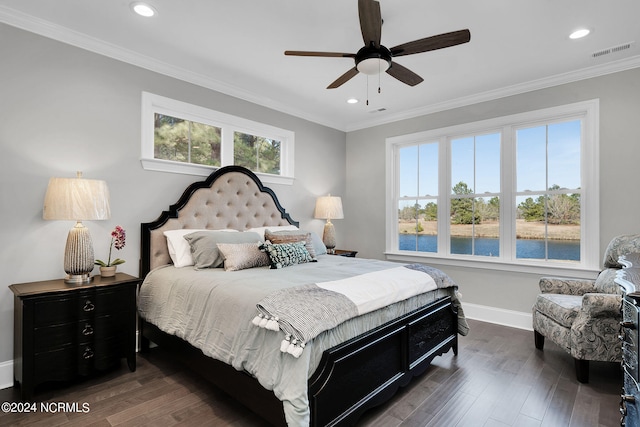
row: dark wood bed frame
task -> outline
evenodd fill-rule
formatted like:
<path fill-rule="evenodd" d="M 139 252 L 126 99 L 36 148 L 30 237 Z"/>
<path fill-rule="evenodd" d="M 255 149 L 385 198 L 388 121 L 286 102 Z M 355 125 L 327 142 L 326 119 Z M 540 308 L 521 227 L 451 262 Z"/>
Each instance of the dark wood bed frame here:
<path fill-rule="evenodd" d="M 424 372 L 434 358 L 451 350 L 458 355 L 457 314 L 450 297 L 445 297 L 330 349 L 325 351 L 319 366 L 308 381 L 312 426 L 353 425 L 365 411 L 390 399 L 400 387 L 407 385 L 412 378 Z M 263 388 L 255 378 L 224 363 L 206 356 L 199 350 L 181 339 L 163 332 L 153 325 L 140 319 L 141 350 L 148 350 L 150 341 L 171 352 L 181 361 L 270 423 L 277 426 L 286 426 L 282 405 L 272 392 Z M 211 188 L 217 180 L 229 173 L 242 173 L 254 181 L 260 193 L 269 194 L 280 215 L 276 222 L 254 225 L 259 226 L 277 225 L 284 220 L 290 224 L 298 225 L 281 206 L 274 192 L 263 185 L 257 176 L 246 169 L 230 165 L 213 172 L 206 180 L 194 183 L 187 188 L 177 203 L 172 205 L 153 222 L 141 224 L 141 276 L 145 277 L 153 265 L 151 261 L 153 251 L 151 233 L 166 225 L 169 220 L 177 218 L 197 190 Z"/>

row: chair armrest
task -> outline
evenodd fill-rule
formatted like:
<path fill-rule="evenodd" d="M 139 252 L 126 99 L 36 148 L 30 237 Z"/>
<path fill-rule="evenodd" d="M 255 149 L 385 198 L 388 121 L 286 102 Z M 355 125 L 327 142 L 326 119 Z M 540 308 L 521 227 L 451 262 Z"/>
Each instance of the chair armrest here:
<path fill-rule="evenodd" d="M 622 296 L 615 294 L 591 293 L 587 293 L 583 295 L 582 302 L 582 311 L 589 317 L 610 317 L 617 318 L 621 316 L 621 312 Z"/>
<path fill-rule="evenodd" d="M 539 282 L 539 288 L 542 293 L 562 294 L 571 295 L 583 295 L 590 292 L 595 292 L 595 280 L 587 279 L 564 278 L 560 277 L 542 277 Z"/>

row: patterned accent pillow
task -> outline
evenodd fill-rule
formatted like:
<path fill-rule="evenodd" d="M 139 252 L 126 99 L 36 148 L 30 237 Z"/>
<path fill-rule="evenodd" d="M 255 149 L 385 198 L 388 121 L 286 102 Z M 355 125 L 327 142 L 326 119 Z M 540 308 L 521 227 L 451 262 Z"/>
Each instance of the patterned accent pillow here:
<path fill-rule="evenodd" d="M 303 263 L 312 262 L 316 261 L 311 256 L 305 246 L 304 242 L 273 244 L 269 241 L 267 241 L 259 247 L 265 251 L 269 258 L 271 269 L 277 269 Z"/>
<path fill-rule="evenodd" d="M 313 243 L 311 233 L 301 230 L 290 230 L 274 231 L 267 229 L 264 234 L 265 240 L 269 240 L 272 244 L 293 243 L 301 241 L 305 243 L 305 247 L 313 259 L 316 259 L 316 252 Z"/>
<path fill-rule="evenodd" d="M 225 271 L 235 271 L 257 267 L 261 267 L 270 265 L 270 261 L 268 255 L 260 249 L 262 243 L 218 243 L 217 246 L 224 259 L 224 267 Z"/>

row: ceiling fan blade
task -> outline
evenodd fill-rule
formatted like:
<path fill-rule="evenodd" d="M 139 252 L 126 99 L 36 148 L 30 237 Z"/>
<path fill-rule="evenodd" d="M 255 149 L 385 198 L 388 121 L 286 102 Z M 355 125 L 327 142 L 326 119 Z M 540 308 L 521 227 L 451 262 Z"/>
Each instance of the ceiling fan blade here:
<path fill-rule="evenodd" d="M 386 70 L 387 73 L 402 82 L 410 86 L 414 86 L 422 82 L 424 79 L 412 71 L 401 65 L 392 61 L 391 67 Z"/>
<path fill-rule="evenodd" d="M 359 72 L 356 67 L 353 67 L 353 68 L 349 70 L 333 82 L 327 87 L 327 89 L 331 89 L 336 88 L 347 82 L 349 80 L 358 74 Z"/>
<path fill-rule="evenodd" d="M 304 56 L 327 57 L 336 57 L 355 58 L 356 55 L 352 53 L 328 52 L 324 52 L 302 51 L 292 51 L 288 50 L 284 52 L 285 55 L 296 56 Z"/>
<path fill-rule="evenodd" d="M 380 45 L 382 21 L 379 1 L 371 0 L 358 0 L 358 7 L 361 30 L 365 46 L 369 47 L 372 43 L 378 49 Z"/>
<path fill-rule="evenodd" d="M 396 46 L 390 49 L 391 53 L 393 57 L 420 53 L 449 47 L 469 42 L 470 40 L 470 31 L 467 29 L 442 34 L 421 39 Z"/>

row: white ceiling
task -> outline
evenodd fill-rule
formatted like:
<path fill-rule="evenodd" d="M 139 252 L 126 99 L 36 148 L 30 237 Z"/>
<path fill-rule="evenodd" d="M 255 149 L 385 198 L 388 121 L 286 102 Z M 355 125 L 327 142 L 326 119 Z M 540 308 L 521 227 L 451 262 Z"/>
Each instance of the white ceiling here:
<path fill-rule="evenodd" d="M 425 81 L 414 87 L 404 85 L 388 75 L 374 76 L 358 75 L 339 88 L 327 91 L 326 86 L 354 65 L 352 59 L 284 56 L 284 50 L 355 52 L 364 45 L 358 23 L 357 0 L 327 0 L 311 2 L 298 0 L 148 0 L 159 11 L 154 18 L 143 18 L 130 11 L 130 0 L 0 0 L 0 21 L 27 30 L 342 130 L 348 131 L 440 110 L 640 66 L 640 0 L 456 0 L 380 0 L 383 25 L 382 44 L 389 47 L 433 35 L 468 28 L 472 35 L 469 43 L 445 49 L 397 58 L 397 62 L 423 77 Z M 592 53 L 633 41 L 630 48 L 594 58 Z M 567 35 L 579 26 L 591 29 L 591 34 L 584 39 L 570 40 Z M 350 96 L 361 101 L 353 105 L 345 103 Z M 377 94 L 378 82 L 383 92 Z"/>

